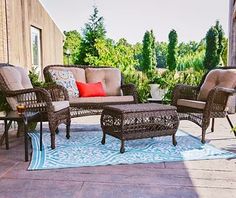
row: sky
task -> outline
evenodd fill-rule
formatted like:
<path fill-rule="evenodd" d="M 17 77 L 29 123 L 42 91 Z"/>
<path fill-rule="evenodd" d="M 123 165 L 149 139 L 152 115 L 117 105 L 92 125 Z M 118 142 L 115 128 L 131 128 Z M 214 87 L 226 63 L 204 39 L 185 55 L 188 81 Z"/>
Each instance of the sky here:
<path fill-rule="evenodd" d="M 219 20 L 227 37 L 228 37 L 228 24 L 229 4 L 229 0 L 40 0 L 40 1 L 59 28 L 63 31 L 78 30 L 81 34 L 85 23 L 89 21 L 89 16 L 93 14 L 93 8 L 94 4 L 98 8 L 100 16 L 103 16 L 105 26 L 107 33 L 107 37 L 117 41 L 121 38 L 125 38 L 129 43 L 134 44 L 138 42 L 142 42 L 144 34 L 147 30 L 153 30 L 157 41 L 168 41 L 168 34 L 174 28 L 177 32 L 179 42 L 198 41 L 205 37 L 206 33 L 211 26 L 215 24 L 216 20 Z"/>

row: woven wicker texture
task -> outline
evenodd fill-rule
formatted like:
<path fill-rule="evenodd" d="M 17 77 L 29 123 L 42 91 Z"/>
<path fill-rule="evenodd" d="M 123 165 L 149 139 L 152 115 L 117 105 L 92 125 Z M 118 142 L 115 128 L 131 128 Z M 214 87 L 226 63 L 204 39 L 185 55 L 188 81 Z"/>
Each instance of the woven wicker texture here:
<path fill-rule="evenodd" d="M 162 136 L 172 135 L 173 139 L 173 144 L 176 145 L 175 134 L 177 130 L 179 124 L 179 120 L 177 115 L 176 108 L 171 106 L 156 104 L 133 104 L 129 105 L 116 105 L 108 106 L 104 107 L 101 118 L 101 126 L 103 130 L 103 138 L 102 143 L 105 144 L 105 139 L 106 133 L 121 140 L 121 145 L 120 152 L 122 153 L 125 151 L 124 146 L 124 141 L 129 140 L 147 138 Z"/>
<path fill-rule="evenodd" d="M 107 103 L 109 102 L 99 103 L 77 103 L 79 104 L 72 103 L 70 104 L 71 110 L 71 117 L 78 117 L 92 115 L 100 115 L 104 106 L 114 104 L 127 104 L 138 103 L 138 95 L 135 86 L 132 84 L 124 84 L 123 78 L 122 76 L 121 85 L 121 89 L 123 93 L 123 95 L 129 95 L 133 96 L 134 100 L 135 101 L 129 102 L 113 102 Z M 91 68 L 109 68 L 111 67 L 99 66 L 98 66 L 78 65 L 50 65 L 46 67 L 45 67 L 43 71 L 46 82 L 53 82 L 52 78 L 50 74 L 50 69 L 53 69 L 53 67 L 60 68 L 60 67 L 65 69 L 69 67 L 70 68 L 78 68 L 82 69 Z"/>
<path fill-rule="evenodd" d="M 181 106 L 177 105 L 178 98 L 179 99 L 181 99 L 196 100 L 200 90 L 200 88 L 203 83 L 205 79 L 207 74 L 205 74 L 199 86 L 180 85 L 176 85 L 172 93 L 172 100 L 171 104 L 177 107 L 177 111 L 179 115 L 179 119 L 182 120 L 188 120 L 193 122 L 198 125 L 202 128 L 202 143 L 205 143 L 205 138 L 206 130 L 208 127 L 210 123 L 210 119 L 218 118 L 222 118 L 226 116 L 229 121 L 226 109 L 228 99 L 229 97 L 230 96 L 236 93 L 235 89 L 231 89 L 222 87 L 216 87 L 212 89 L 208 95 L 206 102 L 205 108 L 203 110 L 195 108 L 185 107 L 187 106 Z M 225 68 L 221 68 L 224 69 L 236 69 L 236 67 L 227 67 Z M 212 131 L 214 130 L 214 126 L 212 126 Z M 232 124 L 229 120 L 231 127 L 232 127 Z"/>
<path fill-rule="evenodd" d="M 65 108 L 59 111 L 55 111 L 52 103 L 53 101 L 68 100 L 69 98 L 67 91 L 64 87 L 57 85 L 50 85 L 47 89 L 39 88 L 35 88 L 25 89 L 13 91 L 9 89 L 2 75 L 0 73 L 0 87 L 1 91 L 5 97 L 15 97 L 18 103 L 25 104 L 27 109 L 30 111 L 36 111 L 41 113 L 41 117 L 42 121 L 49 121 L 49 126 L 51 133 L 51 148 L 54 149 L 55 147 L 55 134 L 58 127 L 62 123 L 66 124 L 67 128 L 66 137 L 68 138 L 70 137 L 69 133 L 70 129 L 71 118 L 70 113 L 70 108 Z M 5 64 L 0 64 L 0 68 L 3 67 L 14 67 L 13 65 Z M 18 130 L 22 129 L 19 125 Z M 36 122 L 41 120 L 35 120 Z"/>

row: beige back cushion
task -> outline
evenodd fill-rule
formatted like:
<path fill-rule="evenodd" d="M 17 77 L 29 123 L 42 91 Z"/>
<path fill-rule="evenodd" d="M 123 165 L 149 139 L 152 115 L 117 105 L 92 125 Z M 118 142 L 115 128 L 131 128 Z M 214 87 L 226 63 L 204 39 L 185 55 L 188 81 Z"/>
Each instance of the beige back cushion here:
<path fill-rule="evenodd" d="M 121 88 L 120 90 L 121 84 L 121 73 L 119 69 L 113 68 L 86 68 L 85 71 L 87 83 L 91 83 L 102 82 L 103 87 L 105 91 L 108 96 L 120 96 L 121 94 Z"/>
<path fill-rule="evenodd" d="M 33 88 L 32 84 L 28 75 L 29 75 L 29 71 L 26 69 L 22 67 L 14 67 L 20 72 L 21 76 L 21 83 L 25 90 L 26 89 Z"/>
<path fill-rule="evenodd" d="M 33 88 L 33 87 L 30 80 L 28 76 L 28 72 L 26 69 L 19 67 L 12 67 L 8 66 L 6 67 L 2 67 L 0 68 L 0 72 L 9 89 L 13 91 L 15 90 L 19 90 L 24 89 Z M 16 110 L 17 101 L 15 97 L 8 97 L 7 100 L 9 104 L 13 110 Z"/>
<path fill-rule="evenodd" d="M 236 70 L 232 69 L 226 70 L 219 69 L 215 69 L 215 70 L 210 71 L 206 77 L 206 78 L 200 89 L 199 95 L 198 96 L 198 100 L 205 101 L 207 100 L 208 95 L 211 90 L 217 86 L 220 87 L 231 88 L 235 88 L 236 86 Z"/>
<path fill-rule="evenodd" d="M 85 72 L 83 68 L 69 67 L 51 67 L 49 70 L 50 73 L 53 69 L 54 71 L 57 70 L 62 71 L 66 70 L 71 71 L 76 81 L 77 81 L 81 82 L 86 83 L 86 81 Z"/>

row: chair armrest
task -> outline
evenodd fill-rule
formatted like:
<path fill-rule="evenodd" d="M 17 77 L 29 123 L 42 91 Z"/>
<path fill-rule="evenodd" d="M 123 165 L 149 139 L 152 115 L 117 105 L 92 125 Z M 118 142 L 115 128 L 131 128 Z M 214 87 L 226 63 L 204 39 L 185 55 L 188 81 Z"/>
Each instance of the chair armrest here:
<path fill-rule="evenodd" d="M 24 103 L 28 109 L 39 111 L 53 111 L 52 99 L 49 92 L 45 89 L 41 88 L 28 88 L 30 89 L 26 89 L 11 91 L 6 91 L 5 93 L 6 97 L 15 97 L 17 98 L 17 102 L 22 103 Z"/>
<path fill-rule="evenodd" d="M 197 98 L 197 96 L 199 92 L 199 88 L 196 86 L 187 85 L 181 84 L 177 84 L 174 88 L 172 94 L 172 99 L 171 104 L 175 106 L 177 105 L 177 100 L 179 99 L 183 99 L 196 100 Z"/>
<path fill-rule="evenodd" d="M 219 92 L 224 92 L 230 94 L 228 95 L 232 95 L 236 94 L 236 89 L 227 88 L 223 87 L 216 87 L 215 89 Z"/>
<path fill-rule="evenodd" d="M 69 97 L 68 92 L 66 88 L 60 85 L 54 84 L 52 84 L 45 88 L 48 92 L 49 90 L 50 96 L 51 94 L 52 101 L 59 101 L 68 100 L 69 102 Z"/>
<path fill-rule="evenodd" d="M 138 103 L 138 97 L 137 90 L 134 84 L 123 84 L 125 85 L 121 85 L 121 89 L 123 93 L 123 95 L 132 95 L 134 98 L 134 102 L 137 103 Z"/>
<path fill-rule="evenodd" d="M 221 87 L 216 87 L 210 91 L 207 98 L 205 109 L 205 111 L 217 112 L 221 112 L 225 111 L 227 105 L 228 97 L 232 95 L 236 94 L 236 90 L 234 89 L 227 88 Z"/>

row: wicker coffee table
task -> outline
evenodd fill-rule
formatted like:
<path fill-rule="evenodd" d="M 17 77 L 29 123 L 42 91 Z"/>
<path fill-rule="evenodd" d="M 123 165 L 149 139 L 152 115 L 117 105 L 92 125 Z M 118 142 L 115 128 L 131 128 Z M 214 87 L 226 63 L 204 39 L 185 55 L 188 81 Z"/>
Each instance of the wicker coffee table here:
<path fill-rule="evenodd" d="M 159 136 L 165 136 L 172 135 L 172 141 L 173 145 L 177 144 L 175 136 L 179 123 L 179 119 L 176 111 L 176 107 L 173 106 L 151 103 L 147 104 L 138 104 L 116 105 L 111 105 L 105 106 L 101 116 L 101 125 L 103 132 L 102 144 L 105 144 L 106 133 L 121 140 L 120 154 L 125 152 L 124 141 L 137 139 L 158 137 Z"/>

